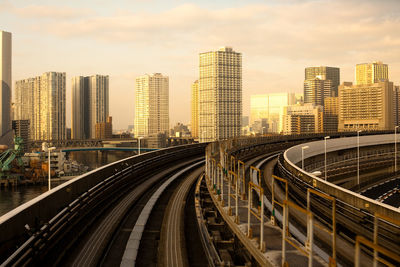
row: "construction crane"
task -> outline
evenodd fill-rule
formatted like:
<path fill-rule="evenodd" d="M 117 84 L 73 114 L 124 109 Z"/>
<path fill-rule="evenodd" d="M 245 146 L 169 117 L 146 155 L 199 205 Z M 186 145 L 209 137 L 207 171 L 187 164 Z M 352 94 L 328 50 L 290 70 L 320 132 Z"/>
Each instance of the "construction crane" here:
<path fill-rule="evenodd" d="M 14 149 L 8 149 L 0 154 L 0 179 L 5 178 L 10 178 L 16 174 L 12 174 L 12 171 L 16 165 L 20 169 L 16 171 L 22 174 L 24 164 L 22 158 L 24 152 L 23 151 L 23 140 L 21 137 L 17 136 L 14 139 Z"/>

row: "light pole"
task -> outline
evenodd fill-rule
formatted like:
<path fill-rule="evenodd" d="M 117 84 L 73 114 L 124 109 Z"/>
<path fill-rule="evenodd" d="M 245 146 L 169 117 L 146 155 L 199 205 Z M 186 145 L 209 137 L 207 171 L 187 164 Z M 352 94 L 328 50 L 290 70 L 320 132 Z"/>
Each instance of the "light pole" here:
<path fill-rule="evenodd" d="M 361 131 L 362 133 L 362 130 L 358 130 L 357 133 L 357 182 L 359 186 L 359 163 L 360 159 L 359 144 L 359 135 Z"/>
<path fill-rule="evenodd" d="M 49 147 L 48 150 L 48 190 L 52 189 L 51 188 L 51 160 L 50 162 L 51 152 L 53 150 L 57 148 L 55 147 Z"/>
<path fill-rule="evenodd" d="M 309 148 L 309 146 L 303 146 L 302 149 L 302 168 L 304 171 L 304 150 Z"/>
<path fill-rule="evenodd" d="M 395 136 L 394 134 L 395 138 L 395 153 L 394 158 L 395 172 L 397 172 L 397 128 L 399 128 L 399 126 L 395 126 Z"/>
<path fill-rule="evenodd" d="M 331 136 L 326 136 L 325 138 L 324 136 L 325 146 L 325 181 L 327 181 L 327 139 L 331 138 L 329 137 Z"/>
<path fill-rule="evenodd" d="M 140 147 L 141 141 L 140 140 L 144 138 L 142 137 L 138 137 L 138 155 L 140 155 L 140 153 L 141 145 Z"/>

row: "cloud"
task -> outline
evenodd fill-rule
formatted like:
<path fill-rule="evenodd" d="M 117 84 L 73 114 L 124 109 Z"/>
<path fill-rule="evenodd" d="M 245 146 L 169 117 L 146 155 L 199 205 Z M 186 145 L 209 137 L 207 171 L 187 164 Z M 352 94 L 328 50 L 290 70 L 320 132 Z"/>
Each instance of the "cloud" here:
<path fill-rule="evenodd" d="M 90 16 L 95 14 L 92 10 L 83 8 L 74 8 L 65 6 L 47 5 L 31 5 L 23 7 L 19 7 L 13 4 L 9 1 L 4 1 L 0 3 L 0 12 L 11 14 L 13 14 L 21 18 L 45 19 L 62 20 L 71 19 L 75 19 Z"/>
<path fill-rule="evenodd" d="M 392 14 L 399 15 L 400 11 L 399 5 L 395 2 L 385 5 L 376 2 L 342 1 L 317 1 L 299 2 L 295 4 L 283 4 L 272 6 L 265 4 L 251 5 L 240 7 L 211 10 L 192 4 L 185 4 L 157 13 L 140 13 L 120 12 L 107 16 L 98 16 L 82 17 L 77 20 L 66 20 L 55 23 L 42 25 L 41 29 L 50 34 L 64 38 L 78 38 L 93 39 L 105 42 L 125 43 L 133 42 L 147 44 L 164 44 L 173 46 L 183 42 L 187 45 L 196 45 L 212 47 L 228 42 L 239 47 L 256 50 L 258 55 L 279 55 L 293 59 L 306 58 L 320 58 L 333 53 L 337 55 L 347 56 L 348 51 L 379 49 L 383 46 L 395 49 L 400 39 L 400 32 L 398 28 L 400 17 Z M 18 12 L 27 13 L 29 9 L 35 14 L 51 15 L 52 10 L 44 7 L 36 8 L 31 7 Z M 76 10 L 62 9 L 60 17 L 77 16 Z"/>
<path fill-rule="evenodd" d="M 34 5 L 29 6 L 15 9 L 15 13 L 20 16 L 27 17 L 37 18 L 60 19 L 66 19 L 79 18 L 93 14 L 93 12 L 88 9 L 75 8 L 63 7 L 54 6 Z"/>

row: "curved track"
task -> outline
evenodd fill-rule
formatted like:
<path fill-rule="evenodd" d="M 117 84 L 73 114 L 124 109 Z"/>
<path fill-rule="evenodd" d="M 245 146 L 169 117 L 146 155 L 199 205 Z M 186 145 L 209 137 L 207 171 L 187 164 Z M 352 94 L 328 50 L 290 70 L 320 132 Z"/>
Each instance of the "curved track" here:
<path fill-rule="evenodd" d="M 204 168 L 202 167 L 192 173 L 189 177 L 182 181 L 168 203 L 167 210 L 163 220 L 163 226 L 161 232 L 160 245 L 164 255 L 159 258 L 161 265 L 165 266 L 176 267 L 188 266 L 186 247 L 185 241 L 183 220 L 184 216 L 185 202 L 191 188 L 202 173 Z"/>

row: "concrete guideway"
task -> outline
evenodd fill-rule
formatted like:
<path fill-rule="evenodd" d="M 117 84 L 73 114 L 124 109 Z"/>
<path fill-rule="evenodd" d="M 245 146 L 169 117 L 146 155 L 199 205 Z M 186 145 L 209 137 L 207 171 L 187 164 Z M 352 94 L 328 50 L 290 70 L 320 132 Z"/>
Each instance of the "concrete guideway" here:
<path fill-rule="evenodd" d="M 126 246 L 126 248 L 122 258 L 120 266 L 122 267 L 129 266 L 135 266 L 137 255 L 139 248 L 141 238 L 146 224 L 152 210 L 158 199 L 166 188 L 170 184 L 176 179 L 184 173 L 204 163 L 204 161 L 202 161 L 185 168 L 174 175 L 161 185 L 158 189 L 152 196 L 143 209 L 132 231 Z"/>
<path fill-rule="evenodd" d="M 184 214 L 185 202 L 190 189 L 197 180 L 200 175 L 204 171 L 204 167 L 200 167 L 185 178 L 180 184 L 169 201 L 166 212 L 163 219 L 159 249 L 160 256 L 159 257 L 159 266 L 174 267 L 179 267 L 188 266 L 184 232 L 184 220 L 183 222 Z"/>
<path fill-rule="evenodd" d="M 85 243 L 80 242 L 78 254 L 73 256 L 73 261 L 72 257 L 68 257 L 68 261 L 70 261 L 72 266 L 93 266 L 97 265 L 99 259 L 112 236 L 118 224 L 126 214 L 130 207 L 141 197 L 143 193 L 151 188 L 156 182 L 169 173 L 172 169 L 167 169 L 152 176 L 138 185 L 120 201 L 116 204 L 113 208 L 96 226 L 90 233 L 89 239 L 83 239 Z M 183 163 L 174 167 L 178 169 L 185 164 Z"/>

